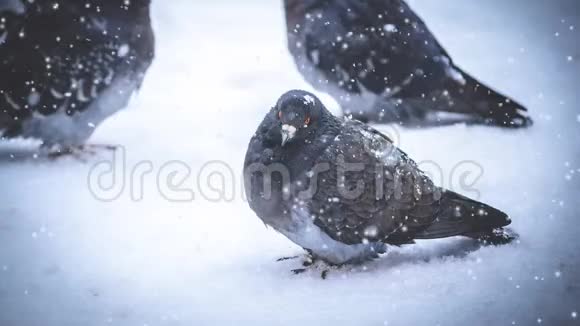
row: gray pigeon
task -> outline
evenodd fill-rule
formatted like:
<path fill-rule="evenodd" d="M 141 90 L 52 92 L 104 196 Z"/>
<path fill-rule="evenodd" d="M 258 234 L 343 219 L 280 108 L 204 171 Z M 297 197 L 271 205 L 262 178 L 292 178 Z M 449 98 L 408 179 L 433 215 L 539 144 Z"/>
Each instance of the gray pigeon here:
<path fill-rule="evenodd" d="M 503 229 L 512 222 L 506 214 L 492 207 L 436 186 L 405 153 L 397 148 L 390 139 L 376 130 L 356 120 L 337 118 L 330 113 L 315 95 L 297 90 L 284 94 L 263 120 L 250 142 L 245 161 L 245 184 L 250 206 L 262 221 L 308 251 L 313 257 L 334 265 L 362 263 L 385 252 L 387 245 L 401 245 L 413 243 L 414 239 L 431 239 L 455 236 L 465 236 L 482 240 L 491 244 L 509 243 L 515 236 Z"/>
<path fill-rule="evenodd" d="M 340 103 L 345 113 L 363 121 L 390 122 L 419 126 L 461 121 L 517 128 L 531 125 L 531 119 L 527 117 L 524 106 L 484 85 L 457 66 L 420 17 L 402 0 L 284 0 L 288 35 L 288 47 L 305 79 L 318 89 L 329 93 Z M 441 112 L 457 115 L 442 119 Z"/>
<path fill-rule="evenodd" d="M 45 147 L 66 150 L 82 147 L 100 123 L 126 106 L 134 92 L 139 89 L 154 56 L 154 36 L 150 18 L 150 0 L 125 1 L 121 0 L 90 0 L 32 1 L 10 0 L 0 6 L 0 91 L 0 135 L 4 138 L 22 137 L 40 139 Z"/>

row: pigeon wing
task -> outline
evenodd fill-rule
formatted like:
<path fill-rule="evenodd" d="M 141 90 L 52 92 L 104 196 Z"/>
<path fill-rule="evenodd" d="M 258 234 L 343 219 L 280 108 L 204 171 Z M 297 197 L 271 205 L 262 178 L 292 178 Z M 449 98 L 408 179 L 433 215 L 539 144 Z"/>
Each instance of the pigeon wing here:
<path fill-rule="evenodd" d="M 421 80 L 446 78 L 452 61 L 424 23 L 402 0 L 383 0 L 357 1 L 341 0 L 329 3 L 324 2 L 323 7 L 311 8 L 300 27 L 289 26 L 289 45 L 295 54 L 310 62 L 319 71 L 324 73 L 326 79 L 321 83 L 332 82 L 352 93 L 361 93 L 367 90 L 377 94 L 399 92 L 412 83 L 417 84 L 412 94 L 400 94 L 399 97 L 419 97 L 423 92 L 428 93 L 427 84 Z"/>
<path fill-rule="evenodd" d="M 389 139 L 377 131 L 357 121 L 346 121 L 342 132 L 317 161 L 317 165 L 327 164 L 331 168 L 316 175 L 317 188 L 308 204 L 315 224 L 335 240 L 350 244 L 358 244 L 367 241 L 380 241 L 393 244 L 402 244 L 412 241 L 414 235 L 431 225 L 440 208 L 440 191 L 406 154 L 398 149 Z"/>
<path fill-rule="evenodd" d="M 2 115 L 8 115 L 15 121 L 21 120 L 34 112 L 39 114 L 48 115 L 61 110 L 71 115 L 75 112 L 84 110 L 97 98 L 108 89 L 111 83 L 120 75 L 128 77 L 128 82 L 133 79 L 137 80 L 137 84 L 141 83 L 143 74 L 129 75 L 135 71 L 146 71 L 150 61 L 143 58 L 126 38 L 109 35 L 123 31 L 108 31 L 105 20 L 96 15 L 82 15 L 69 12 L 64 8 L 57 11 L 34 7 L 25 16 L 5 12 L 0 14 L 5 20 L 5 32 L 0 49 L 0 73 L 3 77 L 0 81 L 0 104 L 2 108 Z M 146 61 L 148 65 L 135 69 Z M 152 49 L 147 55 L 153 57 Z"/>

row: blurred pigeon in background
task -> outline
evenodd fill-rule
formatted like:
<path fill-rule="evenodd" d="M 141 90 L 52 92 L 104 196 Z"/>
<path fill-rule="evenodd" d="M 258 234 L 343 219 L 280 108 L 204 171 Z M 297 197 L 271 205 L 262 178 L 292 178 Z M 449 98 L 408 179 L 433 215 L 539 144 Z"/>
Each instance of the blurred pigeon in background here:
<path fill-rule="evenodd" d="M 154 56 L 154 37 L 149 14 L 150 0 L 91 0 L 31 1 L 9 0 L 0 5 L 0 87 L 0 128 L 3 138 L 22 137 L 40 139 L 46 148 L 66 151 L 81 147 L 103 120 L 127 106 L 132 95 L 141 85 Z"/>
<path fill-rule="evenodd" d="M 342 107 L 345 114 L 366 122 L 394 122 L 411 126 L 426 126 L 457 121 L 488 124 L 516 128 L 529 126 L 533 121 L 525 115 L 527 108 L 487 87 L 455 65 L 453 61 L 424 23 L 403 0 L 335 0 L 284 0 L 285 7 L 289 49 L 303 77 L 317 89 L 331 94 Z"/>

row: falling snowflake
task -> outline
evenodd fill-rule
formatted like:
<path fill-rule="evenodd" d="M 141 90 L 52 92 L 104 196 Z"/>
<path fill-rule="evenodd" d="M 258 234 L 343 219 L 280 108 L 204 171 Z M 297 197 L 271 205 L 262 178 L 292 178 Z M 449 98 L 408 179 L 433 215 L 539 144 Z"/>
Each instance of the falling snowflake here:
<path fill-rule="evenodd" d="M 124 44 L 120 46 L 117 52 L 118 57 L 125 57 L 129 53 L 130 49 L 129 45 L 125 44 Z"/>
<path fill-rule="evenodd" d="M 379 230 L 377 226 L 375 225 L 371 225 L 364 230 L 364 234 L 366 237 L 375 238 L 378 236 Z"/>
<path fill-rule="evenodd" d="M 306 95 L 304 96 L 305 104 L 309 104 L 314 105 L 315 103 L 315 99 L 310 95 Z"/>
<path fill-rule="evenodd" d="M 395 25 L 391 24 L 386 24 L 386 26 L 385 24 L 383 28 L 384 30 L 385 31 L 391 33 L 397 32 L 397 27 Z"/>

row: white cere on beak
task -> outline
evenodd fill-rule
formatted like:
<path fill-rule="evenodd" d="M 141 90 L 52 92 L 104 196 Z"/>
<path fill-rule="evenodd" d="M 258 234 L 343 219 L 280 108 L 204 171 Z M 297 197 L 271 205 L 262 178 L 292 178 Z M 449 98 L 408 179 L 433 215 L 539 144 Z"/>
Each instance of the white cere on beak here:
<path fill-rule="evenodd" d="M 282 141 L 281 145 L 283 146 L 289 141 L 294 138 L 295 135 L 297 130 L 295 126 L 284 124 L 281 129 Z"/>

